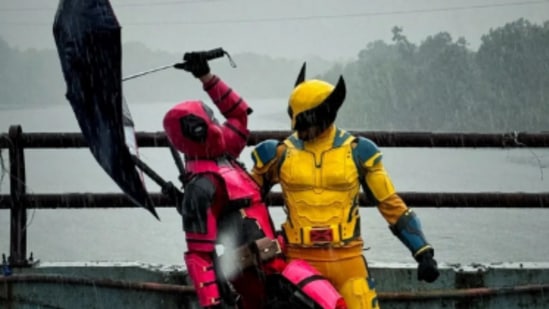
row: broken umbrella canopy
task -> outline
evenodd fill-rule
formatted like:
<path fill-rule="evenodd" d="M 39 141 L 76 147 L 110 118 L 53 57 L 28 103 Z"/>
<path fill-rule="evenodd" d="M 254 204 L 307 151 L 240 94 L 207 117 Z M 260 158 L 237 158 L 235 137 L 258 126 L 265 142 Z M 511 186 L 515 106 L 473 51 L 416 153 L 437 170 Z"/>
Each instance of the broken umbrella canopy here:
<path fill-rule="evenodd" d="M 66 96 L 72 107 L 84 137 L 94 157 L 107 173 L 134 203 L 147 209 L 157 218 L 158 217 L 151 199 L 137 170 L 124 136 L 121 56 L 121 28 L 108 0 L 60 0 L 53 26 L 53 32 L 67 88 Z"/>

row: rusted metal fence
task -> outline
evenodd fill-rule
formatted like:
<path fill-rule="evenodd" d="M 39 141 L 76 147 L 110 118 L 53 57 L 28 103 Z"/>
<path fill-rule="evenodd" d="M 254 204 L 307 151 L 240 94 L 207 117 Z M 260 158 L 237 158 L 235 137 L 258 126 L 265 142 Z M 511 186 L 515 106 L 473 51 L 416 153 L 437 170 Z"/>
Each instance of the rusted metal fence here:
<path fill-rule="evenodd" d="M 9 149 L 9 173 L 10 195 L 0 195 L 0 209 L 9 209 L 11 221 L 10 230 L 10 264 L 16 266 L 27 266 L 26 233 L 27 209 L 80 208 L 131 208 L 136 207 L 123 193 L 71 193 L 49 194 L 27 194 L 24 150 L 36 148 L 82 148 L 88 146 L 81 133 L 23 133 L 21 126 L 15 125 L 10 127 L 8 133 L 0 133 L 0 149 Z M 352 133 L 369 138 L 382 147 L 402 147 L 503 148 L 549 148 L 549 133 L 534 133 L 514 132 L 498 134 L 407 132 L 376 132 L 352 131 Z M 549 208 L 549 192 L 535 193 L 504 193 L 500 192 L 462 193 L 399 192 L 408 205 L 416 207 L 481 207 L 504 208 L 512 207 L 533 208 Z M 163 132 L 137 132 L 137 140 L 139 147 L 168 147 L 168 141 Z M 271 138 L 281 140 L 290 135 L 289 131 L 258 131 L 252 133 L 247 145 L 254 145 L 263 140 Z M 158 193 L 152 193 L 151 197 L 157 207 L 173 207 L 173 203 L 168 196 Z M 269 203 L 273 205 L 283 205 L 281 193 L 274 192 L 269 195 Z M 361 195 L 361 205 L 369 205 L 364 195 Z"/>
<path fill-rule="evenodd" d="M 195 288 L 191 285 L 183 285 L 166 283 L 150 282 L 141 282 L 122 280 L 57 275 L 41 274 L 22 274 L 12 276 L 0 277 L 0 283 L 4 284 L 19 283 L 45 283 L 78 286 L 91 286 L 95 288 L 112 288 L 124 290 L 140 291 L 175 294 L 186 295 L 195 295 Z M 472 298 L 479 297 L 501 296 L 507 294 L 524 294 L 545 293 L 549 292 L 549 284 L 527 284 L 526 285 L 495 287 L 485 287 L 454 289 L 440 290 L 414 291 L 402 291 L 396 292 L 378 291 L 377 294 L 379 300 L 389 300 L 412 301 Z"/>

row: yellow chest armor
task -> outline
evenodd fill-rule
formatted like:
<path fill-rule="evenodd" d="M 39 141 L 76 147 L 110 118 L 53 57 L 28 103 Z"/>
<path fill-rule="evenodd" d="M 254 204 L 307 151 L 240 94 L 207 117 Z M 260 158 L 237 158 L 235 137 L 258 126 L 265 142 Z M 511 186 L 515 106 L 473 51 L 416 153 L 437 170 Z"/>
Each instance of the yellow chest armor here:
<path fill-rule="evenodd" d="M 287 221 L 283 223 L 282 227 L 289 243 L 308 246 L 321 245 L 327 245 L 338 246 L 359 238 L 360 230 L 358 197 L 360 188 L 359 177 L 356 164 L 353 159 L 351 144 L 352 138 L 348 138 L 342 145 L 315 152 L 293 147 L 291 143 L 287 143 L 288 147 L 279 171 L 280 182 L 285 200 L 287 215 Z"/>

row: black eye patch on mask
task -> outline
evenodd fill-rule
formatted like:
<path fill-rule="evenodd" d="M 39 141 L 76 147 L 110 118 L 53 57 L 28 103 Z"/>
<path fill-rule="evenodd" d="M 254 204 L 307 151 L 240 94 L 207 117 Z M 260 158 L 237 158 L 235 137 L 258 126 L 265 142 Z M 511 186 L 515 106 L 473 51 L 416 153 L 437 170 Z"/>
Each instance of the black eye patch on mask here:
<path fill-rule="evenodd" d="M 204 119 L 198 117 L 194 115 L 188 115 L 179 119 L 182 133 L 182 135 L 196 142 L 202 143 L 206 141 L 207 137 L 208 126 Z"/>

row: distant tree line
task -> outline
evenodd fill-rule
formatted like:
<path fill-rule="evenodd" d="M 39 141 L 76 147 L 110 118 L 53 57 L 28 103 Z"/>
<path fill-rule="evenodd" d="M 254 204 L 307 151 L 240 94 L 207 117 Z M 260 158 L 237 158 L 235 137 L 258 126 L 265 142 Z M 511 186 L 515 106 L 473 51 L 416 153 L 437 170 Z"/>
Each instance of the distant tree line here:
<path fill-rule="evenodd" d="M 0 109 L 7 108 L 60 104 L 66 103 L 65 94 L 66 89 L 57 52 L 56 50 L 41 50 L 31 49 L 22 51 L 11 47 L 0 37 Z M 269 56 L 250 53 L 231 54 L 237 68 L 233 68 L 227 58 L 212 60 L 210 64 L 213 72 L 219 75 L 246 98 L 287 98 L 303 60 L 277 58 Z M 123 83 L 124 94 L 129 102 L 175 102 L 206 96 L 199 84 L 189 73 L 173 69 L 169 69 L 129 80 Z M 141 43 L 129 42 L 122 45 L 122 72 L 124 77 L 181 61 L 183 52 L 177 53 L 154 50 Z M 313 63 L 314 73 L 318 74 L 329 69 L 334 62 L 316 58 L 306 60 Z"/>
<path fill-rule="evenodd" d="M 3 107 L 19 107 L 49 105 L 53 102 L 59 102 L 64 99 L 64 83 L 56 50 L 38 50 L 32 49 L 21 51 L 11 48 L 4 40 L 0 38 L 0 109 Z"/>
<path fill-rule="evenodd" d="M 220 76 L 243 96 L 248 99 L 273 98 L 287 98 L 293 86 L 295 78 L 303 60 L 278 58 L 270 56 L 251 53 L 240 53 L 234 54 L 227 50 L 236 66 L 232 68 L 230 60 L 226 57 L 209 61 L 212 72 Z M 177 70 L 168 70 L 141 77 L 125 82 L 125 94 L 130 101 L 135 100 L 152 102 L 182 100 L 205 95 L 196 80 L 188 73 Z M 152 50 L 143 44 L 134 42 L 123 45 L 123 67 L 125 75 L 129 75 L 149 69 L 180 61 L 183 53 L 171 53 Z M 320 73 L 329 69 L 335 63 L 317 58 L 306 60 L 314 62 L 315 73 Z"/>
<path fill-rule="evenodd" d="M 465 39 L 459 38 L 454 41 L 448 33 L 443 32 L 428 37 L 419 44 L 410 43 L 401 28 L 394 26 L 392 42 L 377 41 L 368 44 L 353 61 L 339 63 L 317 59 L 286 59 L 248 53 L 232 55 L 238 68 L 231 68 L 226 58 L 211 62 L 214 72 L 219 74 L 246 98 L 280 98 L 287 100 L 301 63 L 306 60 L 308 64 L 308 79 L 317 76 L 334 82 L 343 73 L 348 89 L 347 101 L 340 112 L 338 122 L 348 129 L 434 131 L 549 131 L 549 20 L 542 25 L 534 25 L 523 18 L 485 33 L 478 51 L 469 50 Z M 0 38 L 0 108 L 20 107 L 66 103 L 64 82 L 56 50 L 16 50 Z M 179 101 L 204 95 L 198 83 L 188 74 L 173 69 L 141 77 L 124 83 L 124 93 L 129 102 Z M 123 76 L 177 62 L 183 54 L 154 50 L 140 43 L 126 43 L 123 47 Z"/>
<path fill-rule="evenodd" d="M 549 20 L 540 26 L 521 19 L 493 30 L 482 37 L 482 42 L 477 52 L 470 51 L 464 38 L 453 41 L 448 33 L 442 32 L 428 38 L 418 45 L 409 43 L 401 28 L 393 27 L 392 45 L 379 41 L 368 44 L 366 48 L 360 51 L 357 61 L 334 67 L 322 77 L 334 82 L 341 72 L 347 83 L 348 91 L 347 102 L 342 108 L 338 121 L 346 127 L 374 130 L 451 131 L 471 131 L 486 132 L 507 130 L 530 131 L 549 131 Z"/>

